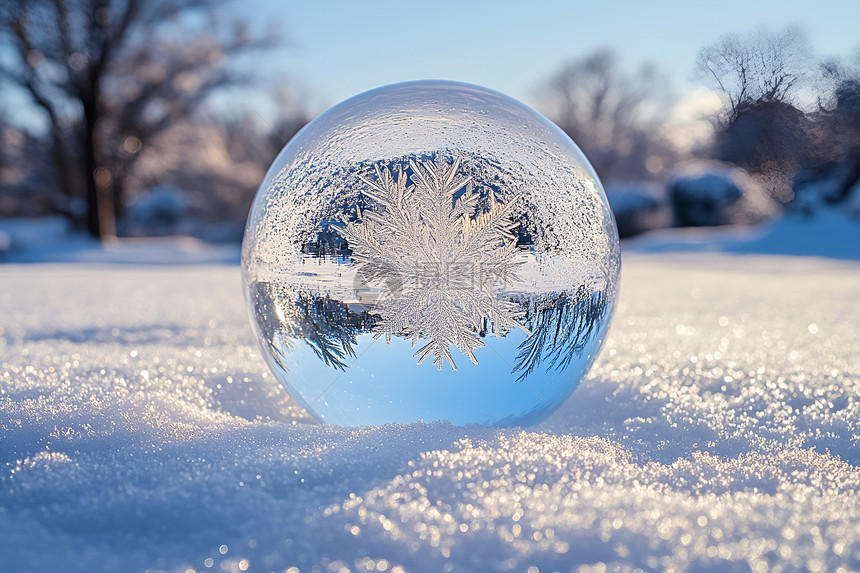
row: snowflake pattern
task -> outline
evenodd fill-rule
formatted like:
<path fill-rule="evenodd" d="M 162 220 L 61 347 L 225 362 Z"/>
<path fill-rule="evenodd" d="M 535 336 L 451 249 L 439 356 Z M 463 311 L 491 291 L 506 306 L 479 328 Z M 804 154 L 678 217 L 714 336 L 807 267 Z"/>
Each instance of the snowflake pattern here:
<path fill-rule="evenodd" d="M 338 231 L 347 241 L 364 277 L 384 284 L 387 291 L 374 310 L 381 320 L 373 327 L 377 338 L 384 334 L 389 342 L 392 335 L 410 338 L 414 347 L 421 338 L 427 343 L 414 353 L 420 365 L 430 354 L 441 371 L 446 361 L 456 371 L 451 349 L 453 345 L 477 365 L 475 351 L 485 345 L 479 337 L 488 331 L 503 337 L 512 327 L 530 333 L 518 320 L 521 313 L 519 305 L 498 296 L 499 287 L 516 279 L 516 237 L 513 232 L 517 225 L 510 216 L 517 197 L 500 204 L 491 190 L 484 205 L 471 177 L 461 174 L 459 157 L 450 163 L 440 155 L 432 159 L 410 160 L 408 170 L 401 165 L 390 168 L 375 167 L 376 179 L 360 176 L 367 187 L 363 192 L 374 204 L 373 209 L 357 210 L 358 221 L 345 224 Z"/>

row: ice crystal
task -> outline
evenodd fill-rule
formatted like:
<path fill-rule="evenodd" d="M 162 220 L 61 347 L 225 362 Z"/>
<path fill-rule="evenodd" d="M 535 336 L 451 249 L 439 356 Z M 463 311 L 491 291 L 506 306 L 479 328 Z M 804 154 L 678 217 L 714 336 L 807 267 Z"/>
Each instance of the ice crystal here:
<path fill-rule="evenodd" d="M 451 352 L 452 344 L 476 364 L 475 350 L 484 346 L 479 336 L 489 330 L 495 336 L 503 336 L 512 328 L 527 329 L 517 321 L 520 311 L 517 303 L 501 298 L 496 291 L 516 278 L 516 225 L 510 215 L 517 196 L 501 204 L 490 190 L 484 203 L 471 176 L 460 173 L 460 158 L 449 162 L 440 154 L 431 159 L 409 161 L 407 170 L 400 164 L 388 169 L 375 165 L 375 178 L 359 176 L 367 187 L 363 192 L 374 204 L 373 209 L 357 210 L 358 221 L 348 223 L 338 231 L 348 242 L 365 280 L 376 280 L 385 284 L 385 291 L 374 312 L 382 319 L 374 329 L 377 337 L 384 335 L 388 341 L 392 335 L 411 339 L 414 347 L 421 338 L 427 342 L 414 353 L 420 365 L 430 354 L 441 371 L 445 362 L 457 370 Z"/>

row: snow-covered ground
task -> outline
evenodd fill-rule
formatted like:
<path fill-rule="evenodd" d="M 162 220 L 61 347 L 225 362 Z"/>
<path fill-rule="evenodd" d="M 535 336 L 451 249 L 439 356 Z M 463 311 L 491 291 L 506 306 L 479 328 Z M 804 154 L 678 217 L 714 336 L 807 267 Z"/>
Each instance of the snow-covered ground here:
<path fill-rule="evenodd" d="M 190 237 L 165 237 L 127 238 L 107 242 L 102 244 L 87 236 L 71 232 L 69 221 L 65 217 L 56 216 L 39 219 L 0 219 L 0 263 L 47 263 L 66 262 L 133 265 L 239 264 L 241 247 L 236 243 L 212 244 Z"/>
<path fill-rule="evenodd" d="M 674 228 L 661 229 L 630 239 L 625 245 L 627 252 L 648 253 L 676 253 L 717 252 L 740 254 L 761 254 L 824 257 L 860 261 L 860 218 L 851 215 L 844 211 L 823 209 L 813 216 L 795 213 L 755 226 L 730 226 L 711 228 L 704 227 L 680 229 Z"/>
<path fill-rule="evenodd" d="M 76 263 L 0 265 L 0 570 L 5 571 L 452 571 L 858 571 L 860 561 L 860 262 L 821 258 L 676 252 L 624 255 L 620 302 L 604 350 L 574 396 L 541 426 L 506 430 L 438 424 L 348 428 L 313 424 L 266 371 L 247 323 L 237 266 Z M 97 248 L 83 258 L 100 261 Z M 169 250 L 162 260 L 177 262 Z"/>

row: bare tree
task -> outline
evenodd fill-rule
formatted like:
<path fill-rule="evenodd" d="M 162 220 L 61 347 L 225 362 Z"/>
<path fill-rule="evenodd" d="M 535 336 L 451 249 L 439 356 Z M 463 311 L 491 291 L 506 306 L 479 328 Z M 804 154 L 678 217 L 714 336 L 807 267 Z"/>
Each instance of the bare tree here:
<path fill-rule="evenodd" d="M 314 117 L 305 106 L 305 98 L 284 86 L 278 86 L 272 94 L 276 109 L 276 119 L 274 125 L 267 125 L 269 132 L 268 142 L 274 158 L 284 145 Z"/>
<path fill-rule="evenodd" d="M 781 102 L 790 103 L 791 96 L 797 91 L 799 82 L 808 69 L 810 53 L 805 35 L 799 28 L 792 27 L 778 34 L 763 29 L 747 36 L 728 34 L 723 36 L 713 44 L 704 47 L 698 52 L 696 64 L 700 74 L 709 79 L 728 100 L 728 108 L 725 119 L 729 123 L 734 122 L 746 107 L 765 102 Z"/>
<path fill-rule="evenodd" d="M 37 216 L 54 210 L 56 201 L 60 200 L 51 180 L 51 168 L 47 158 L 45 141 L 23 129 L 12 125 L 6 112 L 0 110 L 0 217 L 7 217 L 21 214 L 27 216 Z"/>
<path fill-rule="evenodd" d="M 23 90 L 48 119 L 56 183 L 69 198 L 84 196 L 86 200 L 86 230 L 96 238 L 112 235 L 116 210 L 121 209 L 125 180 L 141 151 L 178 118 L 186 117 L 207 95 L 242 78 L 226 66 L 227 57 L 269 44 L 272 38 L 254 39 L 244 24 L 225 26 L 214 18 L 213 1 L 199 0 L 9 0 L 0 10 L 0 35 L 11 57 L 0 62 L 1 75 Z M 197 18 L 188 18 L 191 12 L 197 12 Z"/>
<path fill-rule="evenodd" d="M 602 49 L 582 58 L 568 62 L 550 79 L 545 88 L 551 115 L 556 122 L 583 150 L 602 178 L 638 178 L 648 175 L 645 164 L 648 157 L 666 155 L 669 151 L 657 135 L 664 120 L 670 97 L 665 79 L 651 66 L 645 64 L 635 72 L 627 72 L 620 66 L 615 53 L 607 49 Z M 665 162 L 659 159 L 660 166 Z"/>
<path fill-rule="evenodd" d="M 819 100 L 819 108 L 814 115 L 815 123 L 816 148 L 818 155 L 817 176 L 829 172 L 836 185 L 828 196 L 823 197 L 826 201 L 838 202 L 848 197 L 849 191 L 860 179 L 860 51 L 851 61 L 833 59 L 822 63 L 822 75 L 827 85 Z"/>
<path fill-rule="evenodd" d="M 778 33 L 762 29 L 745 36 L 731 34 L 723 36 L 716 42 L 701 49 L 697 58 L 698 71 L 726 98 L 726 104 L 716 119 L 715 148 L 717 158 L 734 163 L 756 176 L 773 198 L 782 203 L 789 203 L 794 199 L 793 184 L 796 174 L 812 162 L 811 123 L 808 114 L 799 108 L 801 97 L 812 76 L 811 55 L 805 35 L 799 28 L 792 27 Z"/>

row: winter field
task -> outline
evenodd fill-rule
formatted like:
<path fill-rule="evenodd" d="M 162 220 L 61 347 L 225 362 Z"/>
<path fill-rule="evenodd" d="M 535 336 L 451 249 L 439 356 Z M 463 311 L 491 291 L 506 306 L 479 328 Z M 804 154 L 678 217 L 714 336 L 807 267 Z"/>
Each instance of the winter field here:
<path fill-rule="evenodd" d="M 860 567 L 860 225 L 828 222 L 787 231 L 784 223 L 752 232 L 670 233 L 634 240 L 624 251 L 620 302 L 606 343 L 594 367 L 564 406 L 540 426 L 504 430 L 442 423 L 350 428 L 314 424 L 268 373 L 253 338 L 242 299 L 236 249 L 170 242 L 126 243 L 104 249 L 65 243 L 0 265 L 0 571 L 258 571 L 262 572 L 451 571 L 777 571 L 850 572 Z M 785 236 L 805 236 L 808 256 L 785 256 Z"/>

